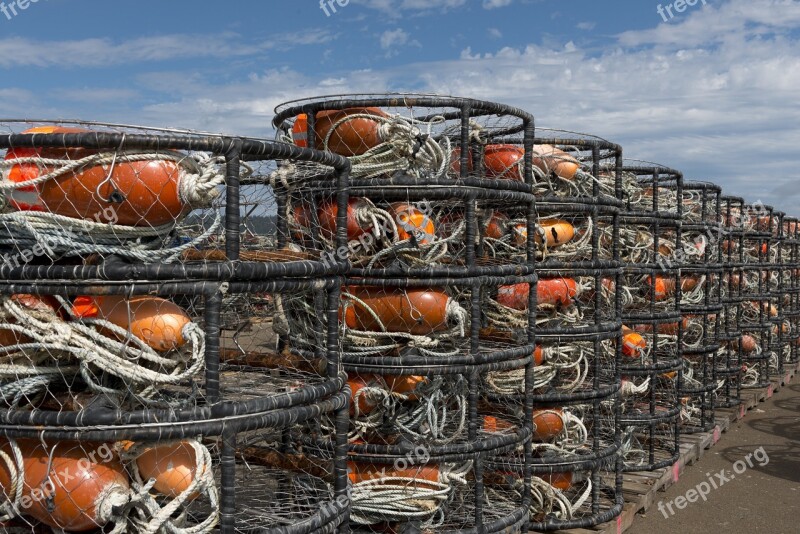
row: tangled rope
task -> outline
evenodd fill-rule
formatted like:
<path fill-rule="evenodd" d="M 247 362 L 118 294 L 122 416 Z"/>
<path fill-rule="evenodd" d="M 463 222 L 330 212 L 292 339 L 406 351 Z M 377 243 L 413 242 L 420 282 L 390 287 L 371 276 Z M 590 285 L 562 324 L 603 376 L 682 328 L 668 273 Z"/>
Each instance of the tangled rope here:
<path fill-rule="evenodd" d="M 427 179 L 446 176 L 450 168 L 452 147 L 448 137 L 443 135 L 438 143 L 433 133 L 433 127 L 446 123 L 446 119 L 440 115 L 426 122 L 397 115 L 389 117 L 362 113 L 353 113 L 341 118 L 332 125 L 323 141 L 323 150 L 329 150 L 330 139 L 339 127 L 348 122 L 361 119 L 379 122 L 378 136 L 383 142 L 360 155 L 349 158 L 352 165 L 351 174 L 352 178 L 370 178 L 390 175 L 400 171 L 416 178 Z"/>
<path fill-rule="evenodd" d="M 5 295 L 0 299 L 0 328 L 16 334 L 20 341 L 0 348 L 0 395 L 5 401 L 17 406 L 25 396 L 41 392 L 56 378 L 63 380 L 65 376 L 81 376 L 91 392 L 117 395 L 123 398 L 132 394 L 140 401 L 147 404 L 158 395 L 160 387 L 181 383 L 196 377 L 204 368 L 205 337 L 203 331 L 194 323 L 187 323 L 181 333 L 190 349 L 187 355 L 178 350 L 164 356 L 124 329 L 103 319 L 79 319 L 70 311 L 71 320 L 64 322 L 52 308 L 44 306 L 34 310 Z M 121 380 L 126 389 L 104 385 L 108 377 L 115 377 Z M 26 382 L 23 389 L 16 383 L 21 377 L 38 378 L 38 382 Z M 61 297 L 56 297 L 64 309 L 71 310 L 71 304 Z"/>
<path fill-rule="evenodd" d="M 386 521 L 422 520 L 424 528 L 436 521 L 436 515 L 442 512 L 441 508 L 452 495 L 456 485 L 467 486 L 466 476 L 472 469 L 472 460 L 459 466 L 448 464 L 439 465 L 439 481 L 433 481 L 410 477 L 384 476 L 351 484 L 351 520 L 359 524 L 373 524 Z"/>

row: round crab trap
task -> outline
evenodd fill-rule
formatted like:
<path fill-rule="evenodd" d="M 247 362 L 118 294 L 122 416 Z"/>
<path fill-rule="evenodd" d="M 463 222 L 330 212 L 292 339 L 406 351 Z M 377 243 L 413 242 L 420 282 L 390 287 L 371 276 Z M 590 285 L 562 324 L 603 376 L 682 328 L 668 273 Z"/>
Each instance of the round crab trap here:
<path fill-rule="evenodd" d="M 740 329 L 741 311 L 744 296 L 743 287 L 744 270 L 743 239 L 744 235 L 743 214 L 744 202 L 743 198 L 724 195 L 720 197 L 722 223 L 720 247 L 723 261 L 723 273 L 721 287 L 721 300 L 723 307 L 720 319 L 720 350 L 716 367 L 716 374 L 722 385 L 718 390 L 716 406 L 728 408 L 738 406 L 741 402 L 741 390 L 743 374 L 743 358 L 745 351 L 752 352 L 755 344 L 752 337 L 744 338 Z"/>
<path fill-rule="evenodd" d="M 772 300 L 771 287 L 773 280 L 772 275 L 774 263 L 773 230 L 775 223 L 774 211 L 770 206 L 743 204 L 741 211 L 741 224 L 743 231 L 741 243 L 742 275 L 742 298 L 739 325 L 741 332 L 739 343 L 743 352 L 743 367 L 742 388 L 766 388 L 770 383 L 769 376 L 771 365 L 777 367 L 777 327 L 772 321 L 778 317 L 777 308 Z"/>
<path fill-rule="evenodd" d="M 334 253 L 345 245 L 348 163 L 340 156 L 274 142 L 182 131 L 84 122 L 3 120 L 0 124 L 0 171 L 1 175 L 0 246 L 4 259 L 0 274 L 4 279 L 125 280 L 250 279 L 278 276 L 321 276 L 345 272 L 348 263 Z M 310 186 L 319 182 L 327 184 L 323 191 Z M 341 217 L 329 216 L 341 206 Z M 304 217 L 302 229 L 295 223 Z"/>
<path fill-rule="evenodd" d="M 538 292 L 533 265 L 542 236 L 535 225 L 534 169 L 556 164 L 559 154 L 535 151 L 533 117 L 509 106 L 460 98 L 419 95 L 352 95 L 318 98 L 279 105 L 274 122 L 281 140 L 303 147 L 308 146 L 347 156 L 352 168 L 346 217 L 348 246 L 344 252 L 350 263 L 338 309 L 343 361 L 351 391 L 348 465 L 351 496 L 350 527 L 356 531 L 392 531 L 481 532 L 520 531 L 528 519 L 530 441 L 534 422 L 529 398 L 536 348 L 532 334 Z M 486 462 L 509 455 L 523 459 L 514 481 Z M 314 187 L 321 190 L 331 186 L 320 181 Z M 563 288 L 562 298 L 569 298 L 570 288 Z M 505 140 L 517 135 L 518 145 Z"/>
<path fill-rule="evenodd" d="M 683 389 L 681 393 L 681 433 L 705 432 L 715 425 L 715 398 L 719 389 L 724 387 L 724 380 L 720 380 L 716 373 L 720 331 L 722 263 L 720 243 L 721 237 L 720 201 L 721 189 L 714 184 L 699 182 L 685 182 L 683 189 L 682 248 L 680 258 L 683 291 L 680 305 L 686 328 L 683 333 L 682 354 L 684 360 Z M 692 289 L 690 281 L 697 281 Z"/>
<path fill-rule="evenodd" d="M 798 268 L 800 264 L 800 222 L 797 218 L 785 216 L 783 220 L 783 239 L 781 243 L 782 253 L 782 264 L 781 277 L 782 290 L 783 314 L 788 322 L 788 329 L 785 334 L 788 345 L 788 351 L 785 355 L 785 361 L 787 365 L 800 363 L 799 343 L 800 335 L 800 272 Z"/>
<path fill-rule="evenodd" d="M 331 532 L 345 521 L 348 512 L 345 434 L 318 424 L 326 415 L 346 429 L 348 396 L 340 369 L 336 323 L 340 280 L 335 278 L 310 281 L 282 279 L 260 282 L 185 282 L 94 285 L 63 281 L 0 284 L 3 350 L 0 415 L 2 437 L 0 483 L 7 498 L 3 517 L 36 532 L 39 524 L 72 533 L 103 528 L 116 532 L 158 532 L 179 530 L 197 532 Z M 290 314 L 282 308 L 285 298 L 305 298 L 306 312 Z M 301 437 L 311 435 L 326 445 L 326 455 L 304 449 Z M 308 345 L 288 344 L 287 331 L 303 330 Z"/>
<path fill-rule="evenodd" d="M 770 252 L 771 270 L 766 272 L 771 298 L 771 304 L 774 308 L 775 315 L 768 319 L 773 324 L 772 333 L 773 350 L 775 354 L 774 359 L 770 363 L 770 376 L 783 378 L 786 364 L 790 358 L 791 352 L 790 336 L 791 332 L 791 324 L 786 314 L 790 309 L 787 297 L 787 289 L 791 284 L 790 278 L 791 272 L 788 263 L 791 257 L 790 246 L 784 243 L 788 238 L 784 221 L 786 216 L 785 212 L 773 211 L 772 238 L 770 245 Z"/>
<path fill-rule="evenodd" d="M 530 259 L 528 232 L 533 234 L 531 185 L 535 169 L 555 164 L 558 154 L 535 152 L 533 144 L 533 117 L 518 109 L 494 103 L 451 97 L 412 95 L 350 95 L 285 103 L 277 107 L 274 122 L 281 139 L 300 146 L 310 146 L 347 156 L 352 165 L 350 201 L 347 211 L 347 234 L 350 244 L 351 277 L 429 277 L 500 276 L 518 273 L 518 265 L 526 265 Z M 522 142 L 515 146 L 502 139 L 518 134 Z"/>
<path fill-rule="evenodd" d="M 682 337 L 687 326 L 681 315 L 680 304 L 684 293 L 694 290 L 701 280 L 691 277 L 681 277 L 680 264 L 673 261 L 676 251 L 682 250 L 681 224 L 683 189 L 683 178 L 680 172 L 649 162 L 626 160 L 622 168 L 626 207 L 620 218 L 620 253 L 624 266 L 620 284 L 622 321 L 622 377 L 620 426 L 622 435 L 621 455 L 625 471 L 644 471 L 657 469 L 673 464 L 679 453 L 679 394 L 682 390 Z"/>

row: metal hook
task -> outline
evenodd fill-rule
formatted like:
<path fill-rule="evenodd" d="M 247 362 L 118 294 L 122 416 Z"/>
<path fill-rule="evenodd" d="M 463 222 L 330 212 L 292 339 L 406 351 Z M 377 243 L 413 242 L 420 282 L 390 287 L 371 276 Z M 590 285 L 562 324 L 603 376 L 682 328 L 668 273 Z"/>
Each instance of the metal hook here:
<path fill-rule="evenodd" d="M 112 161 L 106 178 L 101 182 L 98 185 L 95 192 L 98 197 L 102 200 L 109 203 L 121 203 L 126 199 L 118 189 L 112 178 L 116 163 L 118 153 L 123 149 L 126 134 L 123 132 L 120 144 L 113 154 Z M 102 197 L 101 189 L 106 183 L 110 183 L 112 187 L 112 191 L 107 199 Z"/>

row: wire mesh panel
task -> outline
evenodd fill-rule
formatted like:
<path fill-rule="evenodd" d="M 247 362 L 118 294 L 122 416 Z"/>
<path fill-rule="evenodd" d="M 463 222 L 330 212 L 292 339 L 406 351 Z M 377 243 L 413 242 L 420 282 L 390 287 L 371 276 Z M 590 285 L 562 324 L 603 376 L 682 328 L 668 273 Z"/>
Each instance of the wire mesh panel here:
<path fill-rule="evenodd" d="M 674 261 L 676 252 L 683 249 L 681 230 L 683 180 L 680 172 L 659 165 L 627 159 L 622 167 L 627 205 L 620 222 L 620 253 L 624 268 L 621 280 L 623 332 L 622 343 L 622 412 L 620 422 L 622 430 L 622 455 L 625 471 L 653 470 L 673 464 L 679 453 L 679 394 L 683 391 L 682 376 L 682 341 L 687 324 L 682 318 L 680 305 L 684 293 L 694 290 L 701 280 L 689 277 L 681 278 L 680 263 Z"/>
<path fill-rule="evenodd" d="M 65 281 L 0 284 L 4 360 L 0 380 L 0 430 L 3 436 L 0 485 L 15 509 L 6 507 L 4 514 L 36 533 L 39 524 L 73 532 L 103 527 L 140 532 L 186 529 L 196 532 L 241 532 L 264 531 L 305 532 L 330 531 L 346 517 L 347 508 L 344 433 L 317 425 L 324 413 L 345 426 L 348 397 L 343 391 L 346 379 L 340 374 L 336 323 L 339 280 L 322 278 L 316 282 L 284 280 L 245 283 L 195 282 L 122 284 L 105 286 L 83 285 Z M 328 453 L 309 456 L 299 437 L 312 434 Z M 304 311 L 290 313 L 282 306 L 287 298 L 305 301 Z M 72 482 L 71 469 L 78 468 L 89 485 Z M 303 332 L 289 343 L 289 332 Z"/>
<path fill-rule="evenodd" d="M 533 316 L 537 294 L 533 265 L 536 247 L 543 239 L 534 223 L 533 168 L 553 162 L 556 155 L 536 153 L 533 144 L 533 117 L 519 110 L 498 104 L 458 98 L 414 95 L 350 95 L 291 102 L 278 107 L 274 123 L 281 139 L 299 146 L 311 146 L 346 156 L 352 165 L 347 224 L 349 270 L 340 302 L 339 324 L 343 349 L 342 359 L 352 393 L 349 432 L 349 477 L 352 494 L 351 527 L 357 531 L 396 531 L 477 532 L 520 531 L 528 520 L 530 442 L 533 424 L 529 393 L 534 362 Z M 520 467 L 512 477 L 487 463 L 487 458 L 520 457 Z M 521 142 L 516 145 L 501 140 L 517 134 Z"/>
<path fill-rule="evenodd" d="M 681 312 L 686 323 L 683 339 L 682 355 L 684 360 L 683 389 L 681 393 L 681 420 L 683 433 L 705 432 L 715 425 L 715 399 L 725 382 L 716 375 L 718 353 L 720 349 L 719 337 L 720 329 L 722 268 L 721 263 L 721 242 L 720 188 L 714 184 L 695 182 L 685 182 L 683 191 L 682 254 L 681 260 L 682 288 Z M 695 280 L 697 284 L 690 291 L 690 286 Z"/>
<path fill-rule="evenodd" d="M 4 260 L 0 272 L 7 279 L 59 278 L 64 279 L 144 280 L 258 278 L 273 276 L 308 276 L 342 272 L 347 266 L 334 252 L 345 244 L 347 161 L 342 157 L 274 142 L 171 130 L 88 123 L 5 121 L 0 124 L 1 205 L 0 245 Z M 310 186 L 313 181 L 326 183 L 324 191 Z"/>
<path fill-rule="evenodd" d="M 537 249 L 538 297 L 536 337 L 540 356 L 535 369 L 533 396 L 534 418 L 531 529 L 537 532 L 589 527 L 611 520 L 620 513 L 622 502 L 618 457 L 620 438 L 618 419 L 620 313 L 618 283 L 620 268 L 618 248 L 619 211 L 624 204 L 617 197 L 621 178 L 616 168 L 621 158 L 621 147 L 595 137 L 552 130 L 537 130 L 536 146 L 546 146 L 564 154 L 562 161 L 571 165 L 551 166 L 536 175 L 538 228 L 543 236 Z"/>

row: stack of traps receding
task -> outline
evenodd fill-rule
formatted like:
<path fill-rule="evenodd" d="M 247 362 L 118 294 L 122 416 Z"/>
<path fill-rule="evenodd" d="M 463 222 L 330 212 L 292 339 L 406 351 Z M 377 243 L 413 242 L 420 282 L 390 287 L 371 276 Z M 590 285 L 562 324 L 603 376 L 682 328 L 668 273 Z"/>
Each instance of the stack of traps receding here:
<path fill-rule="evenodd" d="M 276 228 L 286 228 L 286 197 L 313 194 L 316 202 L 346 207 L 348 164 L 344 158 L 273 142 L 97 124 L 4 122 L 0 138 L 2 182 L 0 304 L 2 355 L 0 374 L 0 483 L 3 489 L 2 525 L 8 532 L 90 532 L 226 532 L 281 528 L 297 532 L 333 531 L 348 517 L 344 429 L 347 418 L 346 378 L 340 372 L 337 323 L 339 280 L 346 261 L 323 263 L 319 254 L 345 244 L 344 219 L 313 223 L 320 240 L 291 244 L 277 238 Z M 307 447 L 308 436 L 313 436 L 317 447 Z"/>
<path fill-rule="evenodd" d="M 532 115 L 507 105 L 462 98 L 408 94 L 323 97 L 281 104 L 273 120 L 278 141 L 96 123 L 4 121 L 0 138 L 0 347 L 0 488 L 0 526 L 7 532 L 291 533 L 376 532 L 498 533 L 592 528 L 621 514 L 623 472 L 665 469 L 678 459 L 680 434 L 713 429 L 715 408 L 739 405 L 741 389 L 763 387 L 800 359 L 800 228 L 797 218 L 723 194 L 715 184 L 685 181 L 679 170 L 622 157 L 622 147 L 595 136 L 535 128 Z"/>

